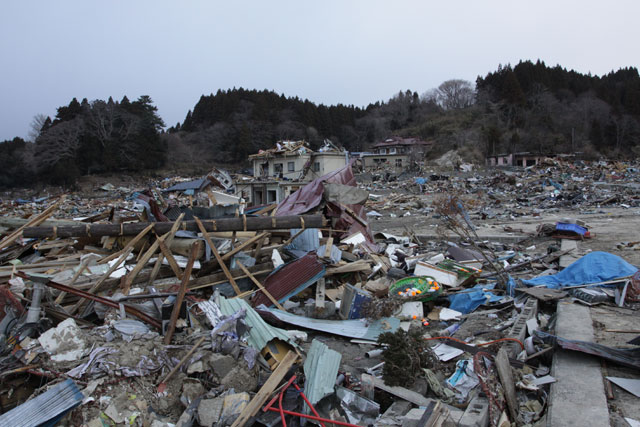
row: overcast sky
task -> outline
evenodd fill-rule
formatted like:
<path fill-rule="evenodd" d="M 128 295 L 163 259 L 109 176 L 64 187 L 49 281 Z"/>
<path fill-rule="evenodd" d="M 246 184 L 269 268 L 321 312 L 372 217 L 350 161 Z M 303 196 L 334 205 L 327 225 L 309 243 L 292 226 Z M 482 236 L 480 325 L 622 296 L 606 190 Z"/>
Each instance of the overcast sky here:
<path fill-rule="evenodd" d="M 233 87 L 267 89 L 319 103 L 364 105 L 389 98 L 400 90 L 410 89 L 422 93 L 453 77 L 472 81 L 506 63 L 516 64 L 520 59 L 542 59 L 548 64 L 600 75 L 625 66 L 638 66 L 640 59 L 639 1 L 490 1 L 369 1 L 175 1 L 88 1 L 6 1 L 0 9 L 0 140 L 27 135 L 31 119 L 38 113 L 54 116 L 57 107 L 68 104 L 72 97 L 93 99 L 151 96 L 168 126 L 181 121 L 202 95 Z"/>

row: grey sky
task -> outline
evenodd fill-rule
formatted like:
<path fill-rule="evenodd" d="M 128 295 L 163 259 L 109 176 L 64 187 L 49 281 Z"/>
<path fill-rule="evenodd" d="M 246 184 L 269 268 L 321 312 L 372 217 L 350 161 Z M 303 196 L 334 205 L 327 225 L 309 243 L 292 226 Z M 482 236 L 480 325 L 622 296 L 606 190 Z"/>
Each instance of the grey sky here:
<path fill-rule="evenodd" d="M 400 90 L 412 89 L 421 93 L 452 77 L 472 80 L 497 68 L 498 64 L 516 63 L 521 59 L 542 59 L 548 64 L 600 75 L 625 66 L 638 66 L 640 59 L 640 27 L 637 23 L 640 7 L 637 1 L 463 1 L 225 1 L 43 1 L 7 1 L 0 9 L 0 140 L 26 135 L 34 114 L 42 113 L 53 116 L 58 106 L 68 104 L 72 97 L 94 99 L 151 96 L 168 126 L 182 120 L 201 95 L 232 87 L 267 89 L 317 102 L 363 105 L 380 100 L 386 100 Z"/>

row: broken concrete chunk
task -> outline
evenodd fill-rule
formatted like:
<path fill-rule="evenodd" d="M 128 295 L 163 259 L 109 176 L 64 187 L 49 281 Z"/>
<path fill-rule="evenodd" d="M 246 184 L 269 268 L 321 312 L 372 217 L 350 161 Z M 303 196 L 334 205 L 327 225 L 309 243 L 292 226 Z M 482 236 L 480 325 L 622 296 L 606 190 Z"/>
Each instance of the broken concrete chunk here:
<path fill-rule="evenodd" d="M 227 389 L 232 388 L 237 391 L 252 392 L 256 390 L 258 385 L 258 380 L 256 376 L 239 364 L 237 364 L 221 379 L 220 383 Z"/>
<path fill-rule="evenodd" d="M 38 339 L 39 342 L 55 362 L 65 362 L 78 360 L 84 356 L 86 351 L 86 344 L 83 333 L 72 318 L 69 318 L 59 324 L 56 328 L 52 328 L 44 332 Z"/>
<path fill-rule="evenodd" d="M 198 423 L 203 426 L 212 426 L 219 421 L 222 414 L 224 400 L 224 396 L 212 399 L 203 399 L 198 406 Z"/>

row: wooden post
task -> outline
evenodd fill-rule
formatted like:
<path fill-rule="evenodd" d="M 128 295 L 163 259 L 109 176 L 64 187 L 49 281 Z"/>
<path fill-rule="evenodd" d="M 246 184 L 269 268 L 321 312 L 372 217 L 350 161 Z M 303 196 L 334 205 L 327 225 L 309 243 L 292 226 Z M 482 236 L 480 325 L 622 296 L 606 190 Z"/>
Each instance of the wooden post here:
<path fill-rule="evenodd" d="M 507 353 L 504 347 L 499 350 L 495 359 L 496 367 L 498 371 L 499 377 L 504 389 L 505 397 L 511 418 L 512 421 L 517 420 L 519 409 L 511 367 Z"/>
<path fill-rule="evenodd" d="M 193 243 L 192 255 L 189 259 L 183 275 L 179 290 L 175 301 L 167 331 L 164 338 L 164 344 L 168 345 L 171 341 L 183 300 L 187 290 L 187 285 L 189 281 L 196 255 L 198 251 L 198 247 L 201 243 L 198 241 Z"/>
<path fill-rule="evenodd" d="M 216 248 L 211 239 L 208 235 L 206 230 L 199 218 L 195 217 L 194 218 L 205 240 L 210 247 L 217 261 L 233 288 L 237 295 L 242 294 L 238 286 L 233 277 L 229 271 Z"/>

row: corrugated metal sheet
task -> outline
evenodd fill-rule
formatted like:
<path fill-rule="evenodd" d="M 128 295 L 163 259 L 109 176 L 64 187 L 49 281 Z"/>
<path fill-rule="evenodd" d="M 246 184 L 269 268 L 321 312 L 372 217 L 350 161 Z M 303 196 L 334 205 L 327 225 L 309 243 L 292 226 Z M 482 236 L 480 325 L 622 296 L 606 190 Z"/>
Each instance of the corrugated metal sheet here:
<path fill-rule="evenodd" d="M 46 392 L 28 401 L 6 413 L 0 416 L 0 426 L 23 427 L 37 426 L 46 423 L 46 425 L 55 425 L 56 421 L 60 419 L 62 415 L 82 402 L 83 396 L 73 380 L 69 379 L 53 387 Z"/>
<path fill-rule="evenodd" d="M 248 345 L 257 350 L 260 351 L 271 341 L 276 338 L 289 343 L 295 346 L 284 330 L 268 325 L 255 311 L 247 302 L 240 298 L 228 299 L 221 296 L 218 301 L 218 305 L 223 315 L 230 316 L 239 311 L 245 308 L 246 312 L 245 323 L 250 327 L 247 340 Z"/>
<path fill-rule="evenodd" d="M 282 266 L 270 274 L 265 280 L 263 285 L 272 296 L 280 302 L 284 301 L 308 287 L 324 276 L 325 272 L 325 266 L 319 261 L 315 252 L 310 253 L 296 260 Z M 268 307 L 273 306 L 272 302 L 261 292 L 257 292 L 252 300 L 252 306 L 256 307 L 262 304 Z"/>
<path fill-rule="evenodd" d="M 276 209 L 276 216 L 295 215 L 300 215 L 311 210 L 321 203 L 324 190 L 323 182 L 337 183 L 345 185 L 356 186 L 356 181 L 351 166 L 351 162 L 347 166 L 327 174 L 312 181 L 295 192 L 291 194 L 280 203 Z"/>
<path fill-rule="evenodd" d="M 276 309 L 271 308 L 267 310 L 277 318 L 283 322 L 305 328 L 325 332 L 330 334 L 348 337 L 375 341 L 381 333 L 388 332 L 395 332 L 400 326 L 400 320 L 396 318 L 384 318 L 368 324 L 363 319 L 357 320 L 326 320 L 309 318 L 295 315 Z"/>
<path fill-rule="evenodd" d="M 333 393 L 336 379 L 341 360 L 341 354 L 331 349 L 326 345 L 318 340 L 314 339 L 308 353 L 304 364 L 305 382 L 305 394 L 313 405 L 326 396 Z"/>
<path fill-rule="evenodd" d="M 319 246 L 319 230 L 315 228 L 306 229 L 289 244 L 284 248 L 287 249 L 297 250 L 305 252 L 316 251 Z M 291 229 L 290 232 L 292 237 L 302 229 Z"/>

